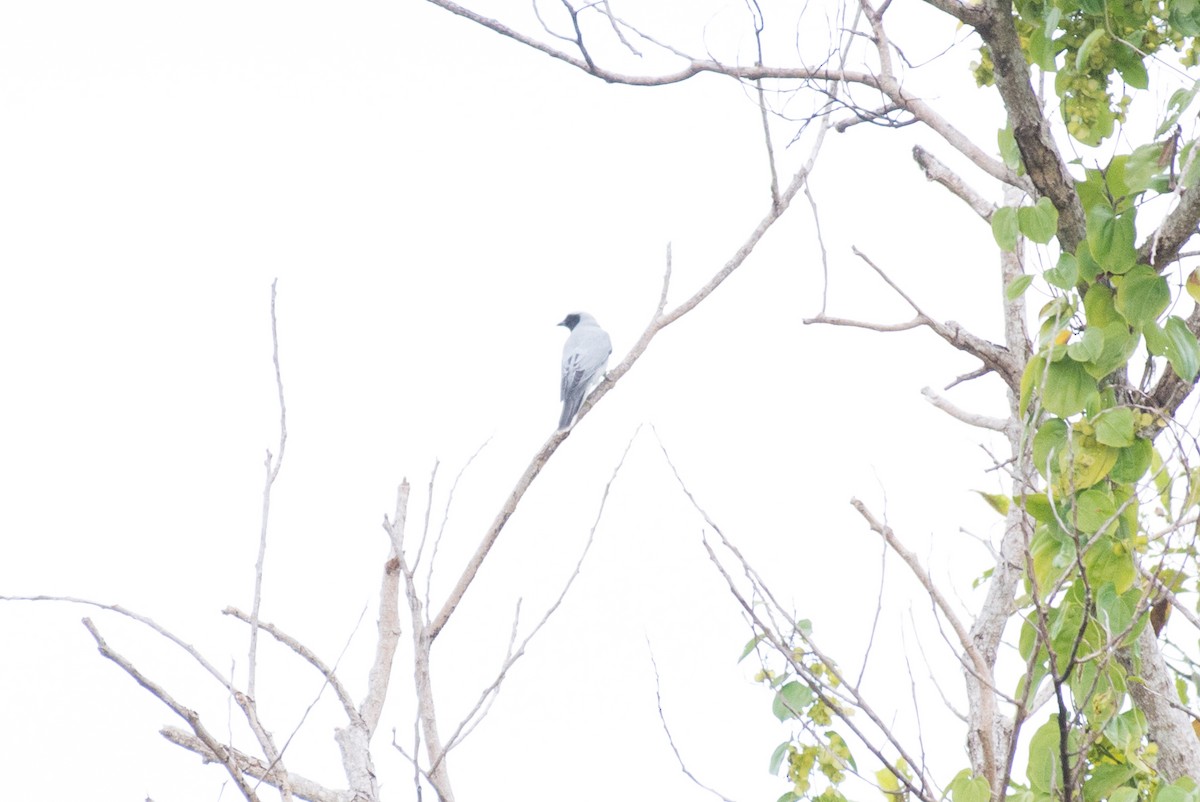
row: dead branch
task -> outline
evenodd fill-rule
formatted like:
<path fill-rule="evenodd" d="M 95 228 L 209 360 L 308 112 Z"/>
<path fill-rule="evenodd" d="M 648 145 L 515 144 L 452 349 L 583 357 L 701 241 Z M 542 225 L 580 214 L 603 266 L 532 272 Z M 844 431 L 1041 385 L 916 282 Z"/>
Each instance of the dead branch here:
<path fill-rule="evenodd" d="M 868 257 L 855 247 L 852 251 L 875 271 L 878 276 L 913 309 L 917 316 L 904 324 L 877 324 L 820 315 L 802 320 L 806 324 L 820 324 L 857 327 L 883 332 L 902 331 L 923 326 L 928 328 L 952 346 L 980 359 L 987 368 L 996 372 L 1014 392 L 1018 390 L 1024 364 L 1018 360 L 1003 346 L 988 341 L 973 334 L 954 321 L 940 322 L 930 316 L 883 271 Z"/>
<path fill-rule="evenodd" d="M 82 622 L 96 642 L 101 655 L 118 665 L 140 685 L 161 701 L 180 717 L 186 721 L 196 735 L 210 751 L 217 762 L 221 763 L 227 770 L 245 799 L 249 802 L 257 802 L 257 796 L 247 781 L 244 773 L 225 747 L 204 727 L 197 712 L 186 707 L 174 699 L 167 691 L 144 675 L 125 658 L 110 648 L 90 619 L 85 617 Z"/>
<path fill-rule="evenodd" d="M 494 19 L 489 18 L 450 0 L 428 0 L 437 6 L 608 82 L 636 86 L 662 86 L 681 82 L 705 73 L 711 73 L 742 81 L 752 82 L 767 79 L 803 82 L 815 81 L 861 85 L 882 93 L 896 106 L 903 109 L 932 130 L 986 173 L 1001 181 L 1033 192 L 1033 185 L 1026 176 L 1019 176 L 1000 161 L 981 148 L 923 100 L 908 93 L 900 80 L 890 73 L 880 75 L 843 69 L 729 65 L 712 60 L 695 58 L 669 47 L 663 46 L 686 63 L 677 71 L 658 75 L 634 75 L 613 71 L 534 39 Z M 644 35 L 646 41 L 655 41 Z"/>
<path fill-rule="evenodd" d="M 352 796 L 347 792 L 328 789 L 315 782 L 293 772 L 288 774 L 288 782 L 295 797 L 313 802 L 351 802 Z M 205 763 L 222 763 L 222 758 L 207 745 L 205 741 L 178 728 L 166 726 L 159 733 L 167 740 L 200 756 Z M 273 769 L 257 757 L 249 755 L 231 747 L 223 747 L 230 759 L 235 762 L 241 772 L 276 788 L 277 778 Z"/>
<path fill-rule="evenodd" d="M 969 425 L 999 432 L 1005 432 L 1011 422 L 1007 419 L 1001 419 L 968 412 L 957 406 L 947 399 L 939 395 L 928 387 L 924 387 L 920 393 L 934 406 L 958 420 Z"/>
<path fill-rule="evenodd" d="M 259 627 L 280 643 L 286 646 L 315 668 L 325 679 L 334 691 L 351 721 L 359 715 L 355 706 L 344 686 L 336 675 L 335 670 L 327 665 L 308 648 L 270 622 L 260 622 Z M 252 616 L 237 608 L 229 606 L 222 610 L 222 614 L 230 616 L 249 624 Z"/>
<path fill-rule="evenodd" d="M 969 205 L 974 212 L 984 220 L 989 222 L 996 209 L 996 205 L 990 202 L 967 184 L 964 179 L 919 145 L 914 145 L 913 150 L 913 157 L 924 173 L 927 179 L 941 185 Z"/>
<path fill-rule="evenodd" d="M 675 743 L 667 722 L 662 702 L 660 677 L 652 649 L 649 654 L 655 681 L 656 702 L 659 718 L 670 747 L 676 758 L 681 770 L 694 784 L 725 802 L 732 802 L 734 801 L 699 780 L 688 768 Z"/>
<path fill-rule="evenodd" d="M 119 605 L 109 605 L 78 597 L 38 595 L 36 596 L 0 596 L 0 601 L 27 601 L 31 602 L 50 601 L 84 605 L 113 612 L 141 623 L 178 646 L 195 659 L 200 666 L 217 680 L 231 695 L 235 690 L 230 680 L 218 670 L 195 648 L 153 620 Z"/>
<path fill-rule="evenodd" d="M 389 536 L 389 557 L 385 563 L 381 578 L 380 599 L 376 655 L 368 675 L 368 692 L 359 710 L 369 738 L 376 730 L 387 695 L 394 657 L 401 634 L 399 615 L 399 557 L 402 547 L 407 518 L 407 513 L 410 485 L 405 479 L 398 489 L 394 518 L 389 522 L 385 520 L 384 527 Z"/>
<path fill-rule="evenodd" d="M 286 418 L 286 409 L 279 357 L 279 343 L 276 310 L 276 280 L 272 282 L 270 311 L 273 361 L 280 411 L 280 437 L 277 455 L 273 457 L 269 449 L 266 454 L 265 465 L 266 472 L 263 489 L 259 549 L 255 569 L 255 580 L 251 619 L 247 691 L 250 697 L 255 697 L 256 682 L 258 621 L 261 602 L 264 563 L 267 538 L 271 491 L 282 464 L 287 437 Z"/>

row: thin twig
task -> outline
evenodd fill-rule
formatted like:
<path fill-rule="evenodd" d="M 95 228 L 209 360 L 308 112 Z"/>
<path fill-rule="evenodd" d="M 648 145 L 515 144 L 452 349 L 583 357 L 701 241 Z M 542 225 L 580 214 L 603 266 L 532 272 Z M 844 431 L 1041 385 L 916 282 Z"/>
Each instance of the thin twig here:
<path fill-rule="evenodd" d="M 255 695 L 256 685 L 258 622 L 261 603 L 263 576 L 271 495 L 271 491 L 282 464 L 287 439 L 286 408 L 279 356 L 279 344 L 276 309 L 277 279 L 272 282 L 270 310 L 273 363 L 280 411 L 280 435 L 277 455 L 273 457 L 269 449 L 266 454 L 265 465 L 266 474 L 263 490 L 259 548 L 255 569 L 255 580 L 251 619 L 250 645 L 249 650 L 247 693 L 252 699 Z"/>
<path fill-rule="evenodd" d="M 596 532 L 601 522 L 610 492 L 641 429 L 640 424 L 630 438 L 602 493 L 598 509 L 583 549 L 573 571 L 567 579 L 559 595 L 537 624 L 521 642 L 515 652 L 512 647 L 517 631 L 517 623 L 515 619 L 506 657 L 495 679 L 481 694 L 475 705 L 462 720 L 455 731 L 447 741 L 443 756 L 460 743 L 473 728 L 482 715 L 480 711 L 498 694 L 501 684 L 514 664 L 524 655 L 529 644 L 559 608 L 581 571 L 584 562 L 593 544 Z M 430 773 L 437 770 L 441 757 L 431 765 Z"/>
<path fill-rule="evenodd" d="M 707 791 L 725 802 L 732 802 L 734 801 L 699 780 L 688 768 L 681 755 L 670 730 L 663 709 L 660 678 L 653 652 L 647 640 L 650 659 L 654 675 L 657 711 L 669 744 L 679 764 L 681 771 L 696 785 L 702 789 Z"/>

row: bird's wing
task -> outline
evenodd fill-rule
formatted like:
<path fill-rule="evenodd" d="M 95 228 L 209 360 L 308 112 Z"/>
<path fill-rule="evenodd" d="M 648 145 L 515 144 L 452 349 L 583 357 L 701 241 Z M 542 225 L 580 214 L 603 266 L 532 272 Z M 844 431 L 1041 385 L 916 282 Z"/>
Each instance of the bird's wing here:
<path fill-rule="evenodd" d="M 577 327 L 568 339 L 564 349 L 560 400 L 564 400 L 576 393 L 583 394 L 599 371 L 603 370 L 611 353 L 611 342 L 606 332 L 596 326 L 585 327 Z"/>

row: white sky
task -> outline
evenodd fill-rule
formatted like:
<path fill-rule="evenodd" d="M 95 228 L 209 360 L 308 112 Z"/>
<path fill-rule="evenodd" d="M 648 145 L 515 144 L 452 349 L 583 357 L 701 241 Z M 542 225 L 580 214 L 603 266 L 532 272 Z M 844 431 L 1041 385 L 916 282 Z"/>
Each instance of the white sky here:
<path fill-rule="evenodd" d="M 674 244 L 673 303 L 689 295 L 734 252 L 768 207 L 758 112 L 736 86 L 711 78 L 660 90 L 608 86 L 424 3 L 393 3 L 7 3 L 0 22 L 0 595 L 62 594 L 121 604 L 158 620 L 243 680 L 248 635 L 220 609 L 250 605 L 264 454 L 278 439 L 269 332 L 269 285 L 278 276 L 280 338 L 291 438 L 273 501 L 263 615 L 333 662 L 367 609 L 342 663 L 341 678 L 360 699 L 373 646 L 375 592 L 387 545 L 379 524 L 403 476 L 415 483 L 410 523 L 420 524 L 431 466 L 440 459 L 435 511 L 469 455 L 492 438 L 459 487 L 439 561 L 433 604 L 439 603 L 525 464 L 555 425 L 563 314 L 585 308 L 612 333 L 615 364 L 639 335 L 656 304 L 667 242 Z M 709 301 L 667 331 L 558 452 L 528 495 L 436 647 L 434 676 L 444 731 L 471 705 L 502 657 L 518 596 L 527 625 L 550 603 L 579 555 L 608 477 L 638 424 L 653 423 L 696 496 L 831 652 L 857 675 L 879 591 L 879 544 L 846 502 L 867 499 L 970 605 L 970 582 L 987 565 L 984 550 L 958 529 L 994 536 L 998 520 L 968 490 L 1001 488 L 975 433 L 932 409 L 919 394 L 977 366 L 920 331 L 890 336 L 801 325 L 820 308 L 821 264 L 808 204 L 798 202 L 761 248 Z M 788 733 L 770 715 L 770 696 L 736 660 L 749 633 L 699 542 L 702 523 L 678 490 L 648 429 L 643 429 L 615 486 L 583 573 L 565 604 L 508 679 L 488 719 L 449 760 L 459 799 L 711 798 L 681 775 L 658 722 L 647 642 L 658 660 L 665 711 L 687 764 L 705 781 L 737 799 L 775 799 L 788 785 L 765 772 L 770 752 Z M 227 700 L 184 654 L 127 620 L 63 604 L 0 605 L 0 766 L 7 798 L 216 800 L 228 777 L 157 735 L 175 716 L 97 652 L 78 619 L 90 614 L 113 646 L 225 733 Z M 998 270 L 989 232 L 966 208 L 918 175 L 909 153 L 917 141 L 959 164 L 928 131 L 859 129 L 831 136 L 812 182 L 830 254 L 830 314 L 895 322 L 912 316 L 849 251 L 864 249 L 933 314 L 999 337 Z M 928 606 L 895 562 L 866 687 L 905 733 L 914 727 L 900 629 L 924 694 L 930 691 L 909 616 L 928 622 Z M 262 647 L 258 698 L 268 727 L 283 741 L 321 687 L 313 670 L 267 640 Z M 989 149 L 1001 117 L 973 87 L 963 46 L 918 84 Z M 340 710 L 327 692 L 289 747 L 288 767 L 337 788 L 345 785 L 331 733 Z M 411 681 L 401 654 L 374 755 L 389 799 L 412 799 L 411 772 L 389 745 L 391 727 L 411 733 Z M 957 723 L 934 703 L 920 713 L 942 782 L 966 763 Z M 914 2 L 897 2 L 893 16 L 910 15 L 910 59 L 937 54 L 957 33 Z M 1003 388 L 992 376 L 951 393 L 974 411 L 1003 414 Z M 955 700 L 962 681 L 938 634 L 921 623 L 922 645 Z M 741 4 L 704 8 L 713 32 L 744 19 Z M 712 33 L 707 45 L 742 58 L 751 40 Z M 805 158 L 804 144 L 780 155 L 785 171 Z"/>

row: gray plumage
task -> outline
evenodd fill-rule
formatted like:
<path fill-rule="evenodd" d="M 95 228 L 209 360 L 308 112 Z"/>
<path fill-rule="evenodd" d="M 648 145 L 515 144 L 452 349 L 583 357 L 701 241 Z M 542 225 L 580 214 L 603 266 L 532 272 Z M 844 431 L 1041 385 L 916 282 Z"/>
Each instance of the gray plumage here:
<path fill-rule="evenodd" d="M 571 330 L 563 349 L 561 394 L 559 396 L 564 405 L 557 429 L 564 430 L 571 426 L 585 398 L 592 388 L 602 380 L 612 348 L 609 336 L 590 314 L 580 312 L 570 314 L 559 324 Z"/>

